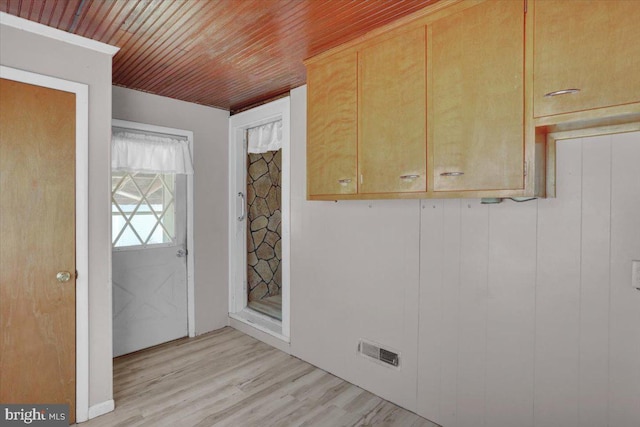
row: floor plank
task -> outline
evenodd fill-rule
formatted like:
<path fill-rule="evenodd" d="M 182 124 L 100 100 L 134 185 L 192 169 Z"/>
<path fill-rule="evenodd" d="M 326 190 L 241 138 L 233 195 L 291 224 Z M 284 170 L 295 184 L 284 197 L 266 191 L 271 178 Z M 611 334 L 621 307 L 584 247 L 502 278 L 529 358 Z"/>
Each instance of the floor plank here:
<path fill-rule="evenodd" d="M 114 359 L 114 385 L 115 411 L 81 424 L 81 427 L 144 426 L 244 426 L 276 427 L 285 426 L 407 426 L 438 427 L 433 423 L 294 357 L 288 355 L 229 327 L 199 337 L 183 339 Z"/>

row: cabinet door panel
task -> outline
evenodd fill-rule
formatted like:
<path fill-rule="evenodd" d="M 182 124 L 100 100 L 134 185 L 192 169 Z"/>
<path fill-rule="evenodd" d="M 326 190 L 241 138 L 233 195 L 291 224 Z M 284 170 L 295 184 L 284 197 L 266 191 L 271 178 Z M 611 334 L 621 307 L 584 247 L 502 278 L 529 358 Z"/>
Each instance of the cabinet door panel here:
<path fill-rule="evenodd" d="M 308 66 L 308 126 L 307 149 L 307 195 L 357 194 L 357 54 L 352 52 L 347 54 L 338 55 Z"/>
<path fill-rule="evenodd" d="M 535 3 L 534 96 L 534 112 L 536 117 L 586 110 L 602 107 L 620 105 L 640 101 L 640 1 L 601 0 L 585 1 L 539 1 Z M 544 97 L 545 94 L 566 89 L 581 89 L 578 93 Z"/>
<path fill-rule="evenodd" d="M 425 32 L 424 28 L 418 28 L 365 48 L 360 52 L 359 63 L 359 72 L 360 84 L 359 90 L 360 136 L 358 150 L 359 166 L 362 179 L 360 186 L 360 193 L 378 193 L 426 191 L 426 101 Z"/>
<path fill-rule="evenodd" d="M 433 144 L 434 191 L 454 191 L 520 189 L 524 186 L 524 112 L 523 78 L 524 58 L 524 9 L 522 1 L 488 1 L 437 21 L 431 25 L 428 35 L 431 66 L 430 71 L 430 144 Z"/>

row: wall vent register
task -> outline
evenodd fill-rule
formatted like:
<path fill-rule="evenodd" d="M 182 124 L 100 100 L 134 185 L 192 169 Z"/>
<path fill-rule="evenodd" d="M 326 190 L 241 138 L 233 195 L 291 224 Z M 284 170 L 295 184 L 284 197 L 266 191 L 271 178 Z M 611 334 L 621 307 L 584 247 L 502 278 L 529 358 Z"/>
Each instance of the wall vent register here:
<path fill-rule="evenodd" d="M 398 352 L 388 349 L 386 349 L 375 343 L 361 339 L 358 344 L 358 354 L 364 357 L 368 358 L 386 365 L 389 365 L 395 367 L 399 367 L 400 361 L 400 356 Z"/>

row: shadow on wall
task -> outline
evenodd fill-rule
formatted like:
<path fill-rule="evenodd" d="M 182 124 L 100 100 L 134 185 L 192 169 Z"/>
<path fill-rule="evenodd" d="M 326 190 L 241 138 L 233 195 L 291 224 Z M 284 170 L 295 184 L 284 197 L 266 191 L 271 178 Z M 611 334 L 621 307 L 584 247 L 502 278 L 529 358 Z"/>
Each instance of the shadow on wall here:
<path fill-rule="evenodd" d="M 248 269 L 247 276 L 248 282 L 249 302 L 280 295 L 282 278 L 281 265 L 281 150 L 275 152 L 271 151 L 264 153 L 248 155 L 247 198 L 248 210 L 247 233 Z"/>

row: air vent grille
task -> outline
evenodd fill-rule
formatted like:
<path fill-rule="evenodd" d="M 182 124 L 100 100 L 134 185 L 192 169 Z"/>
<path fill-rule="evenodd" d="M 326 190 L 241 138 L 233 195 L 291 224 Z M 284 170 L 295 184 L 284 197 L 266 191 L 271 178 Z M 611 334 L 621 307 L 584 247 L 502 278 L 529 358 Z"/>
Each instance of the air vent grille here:
<path fill-rule="evenodd" d="M 363 356 L 393 367 L 399 367 L 400 361 L 399 353 L 388 349 L 382 348 L 379 344 L 364 340 L 360 340 L 358 346 L 358 353 Z"/>

